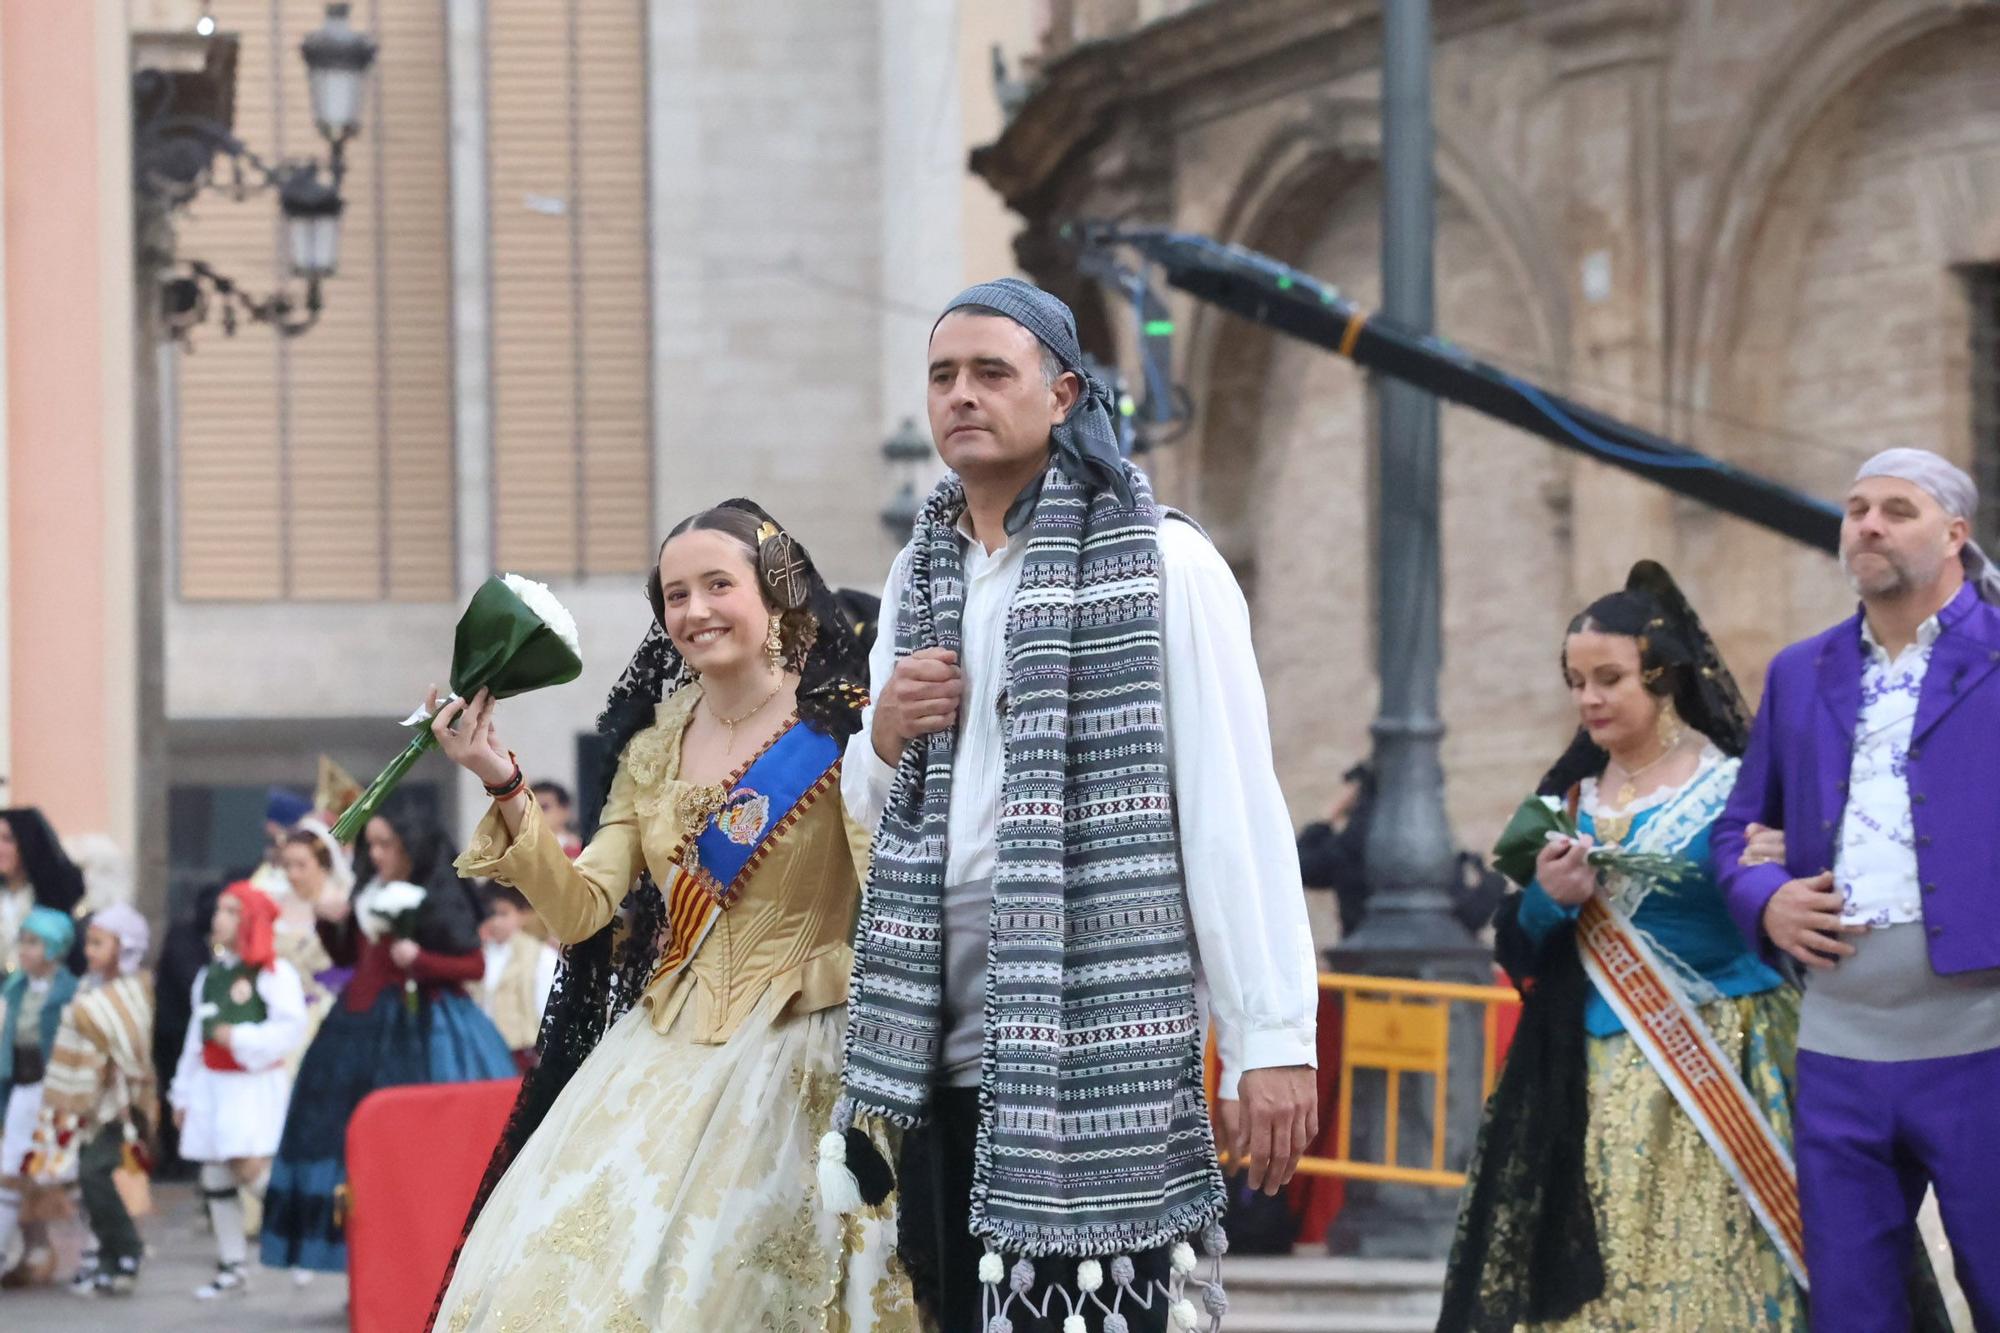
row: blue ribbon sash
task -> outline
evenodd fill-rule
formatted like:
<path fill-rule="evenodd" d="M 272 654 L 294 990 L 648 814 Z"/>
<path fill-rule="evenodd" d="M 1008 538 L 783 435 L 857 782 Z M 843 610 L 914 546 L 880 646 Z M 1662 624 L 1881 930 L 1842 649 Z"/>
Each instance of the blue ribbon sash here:
<path fill-rule="evenodd" d="M 808 803 L 833 784 L 843 747 L 830 736 L 801 722 L 795 724 L 750 763 L 696 839 L 684 869 L 721 903 L 730 903 L 778 833 L 790 826 Z"/>

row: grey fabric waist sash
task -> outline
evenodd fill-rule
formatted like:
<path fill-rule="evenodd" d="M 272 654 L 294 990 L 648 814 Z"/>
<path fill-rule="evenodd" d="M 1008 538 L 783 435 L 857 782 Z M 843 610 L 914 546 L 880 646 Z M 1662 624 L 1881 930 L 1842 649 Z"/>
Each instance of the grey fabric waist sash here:
<path fill-rule="evenodd" d="M 945 888 L 943 917 L 944 933 L 944 1033 L 938 1082 L 950 1087 L 977 1087 L 980 1083 L 985 1033 L 984 1010 L 993 896 L 992 880 L 988 878 Z"/>
<path fill-rule="evenodd" d="M 1848 937 L 1858 951 L 1829 970 L 1809 973 L 1799 1032 L 1799 1049 L 1836 1057 L 1877 1063 L 1958 1056 L 2000 1048 L 2000 969 L 1940 977 L 1930 966 L 1922 924 L 1912 923 L 1876 928 L 1864 935 Z"/>

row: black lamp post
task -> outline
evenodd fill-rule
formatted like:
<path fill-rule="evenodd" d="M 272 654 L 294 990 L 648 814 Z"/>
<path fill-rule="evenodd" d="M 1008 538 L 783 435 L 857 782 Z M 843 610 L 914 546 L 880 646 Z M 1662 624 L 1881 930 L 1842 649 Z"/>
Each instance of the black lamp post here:
<path fill-rule="evenodd" d="M 1370 894 L 1363 924 L 1328 956 L 1337 971 L 1463 982 L 1491 981 L 1490 956 L 1451 914 L 1457 857 L 1446 814 L 1439 701 L 1442 625 L 1438 401 L 1427 391 L 1390 378 L 1377 383 L 1380 412 L 1378 607 L 1380 702 L 1374 730 L 1377 797 L 1364 852 Z M 1430 0 L 1384 0 L 1383 17 L 1384 312 L 1409 329 L 1430 332 L 1434 310 L 1435 173 L 1430 80 Z M 1461 1071 L 1479 1068 L 1479 1026 L 1464 1012 L 1454 1015 L 1445 1126 L 1431 1124 L 1430 1098 L 1414 1093 L 1391 1100 L 1379 1073 L 1357 1078 L 1351 1111 L 1356 1156 L 1385 1152 L 1390 1117 L 1398 1119 L 1401 1144 L 1428 1144 L 1433 1130 L 1445 1134 L 1448 1165 L 1462 1166 L 1478 1112 L 1477 1087 Z M 1456 1196 L 1431 1188 L 1356 1179 L 1328 1241 L 1330 1249 L 1375 1257 L 1428 1258 L 1444 1255 L 1450 1242 Z"/>
<path fill-rule="evenodd" d="M 134 76 L 134 150 L 135 192 L 151 259 L 167 272 L 161 279 L 161 316 L 174 337 L 183 339 L 216 308 L 225 334 L 234 334 L 240 318 L 266 324 L 291 337 L 315 325 L 322 309 L 321 283 L 338 271 L 346 145 L 358 134 L 376 42 L 350 26 L 348 3 L 329 3 L 324 23 L 301 42 L 315 124 L 329 149 L 325 165 L 313 159 L 268 163 L 230 130 L 236 39 L 201 31 L 210 48 L 206 68 L 196 77 L 144 69 Z M 304 284 L 303 295 L 284 287 L 258 298 L 202 259 L 178 257 L 172 245 L 171 215 L 209 187 L 239 198 L 275 189 L 285 229 L 289 275 Z"/>
<path fill-rule="evenodd" d="M 354 30 L 348 23 L 349 3 L 329 3 L 324 24 L 301 42 L 301 53 L 308 70 L 309 93 L 318 130 L 333 148 L 336 187 L 340 173 L 341 149 L 359 130 L 367 77 L 378 48 L 373 39 Z"/>
<path fill-rule="evenodd" d="M 313 284 L 337 273 L 340 248 L 340 221 L 344 203 L 335 186 L 321 180 L 314 167 L 302 167 L 291 172 L 280 187 L 280 208 L 286 219 L 291 272 Z"/>
<path fill-rule="evenodd" d="M 882 442 L 881 451 L 889 469 L 892 487 L 892 496 L 879 515 L 885 529 L 898 544 L 907 541 L 913 529 L 922 501 L 920 487 L 924 465 L 934 456 L 933 444 L 918 428 L 913 418 L 905 417 L 895 433 Z"/>

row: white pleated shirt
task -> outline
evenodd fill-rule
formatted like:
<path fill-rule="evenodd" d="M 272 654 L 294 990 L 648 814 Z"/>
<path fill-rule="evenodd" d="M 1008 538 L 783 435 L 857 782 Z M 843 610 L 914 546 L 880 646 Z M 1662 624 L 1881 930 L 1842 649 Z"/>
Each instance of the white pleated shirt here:
<path fill-rule="evenodd" d="M 1220 1096 L 1234 1099 L 1240 1075 L 1248 1069 L 1316 1064 L 1317 971 L 1290 817 L 1275 775 L 1265 696 L 1251 641 L 1248 608 L 1228 564 L 1194 525 L 1169 518 L 1160 524 L 1162 604 L 1169 767 L 1200 980 L 1205 989 L 1221 1062 Z M 990 553 L 968 535 L 965 545 L 966 592 L 960 665 L 964 680 L 948 827 L 947 886 L 990 878 L 995 868 L 1004 750 L 999 704 L 1005 673 L 1004 625 L 1023 569 L 1024 540 Z M 846 751 L 841 787 L 851 815 L 870 831 L 879 823 L 895 773 L 873 750 L 871 706 Z M 871 692 L 879 694 L 894 670 L 898 604 L 910 561 L 907 548 L 896 561 L 884 592 L 878 634 L 870 660 Z"/>

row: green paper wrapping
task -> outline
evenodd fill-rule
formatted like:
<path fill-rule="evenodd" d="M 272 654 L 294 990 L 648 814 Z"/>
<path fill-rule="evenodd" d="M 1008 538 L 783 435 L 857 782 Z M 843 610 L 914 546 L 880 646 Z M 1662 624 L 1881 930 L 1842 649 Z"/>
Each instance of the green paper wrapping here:
<path fill-rule="evenodd" d="M 468 699 L 484 688 L 500 699 L 574 681 L 583 670 L 573 621 L 544 586 L 514 575 L 489 577 L 476 591 L 457 623 L 449 682 L 454 695 Z M 351 844 L 411 768 L 436 742 L 429 725 L 430 717 L 420 712 L 407 722 L 416 732 L 408 746 L 381 772 L 333 827 L 332 836 L 343 845 Z"/>
<path fill-rule="evenodd" d="M 1551 798 L 1531 795 L 1519 806 L 1494 846 L 1491 857 L 1494 867 L 1524 889 L 1535 877 L 1537 860 L 1551 833 L 1574 837 L 1577 831 L 1576 825 L 1559 803 L 1551 804 Z"/>
<path fill-rule="evenodd" d="M 1535 878 L 1537 860 L 1552 833 L 1572 838 L 1579 836 L 1579 827 L 1562 803 L 1553 797 L 1531 796 L 1520 804 L 1493 848 L 1491 859 L 1494 867 L 1524 889 Z M 1700 873 L 1696 864 L 1672 855 L 1628 852 L 1609 846 L 1597 846 L 1588 853 L 1588 864 L 1602 871 L 1611 871 L 1663 887 L 1675 886 Z"/>

